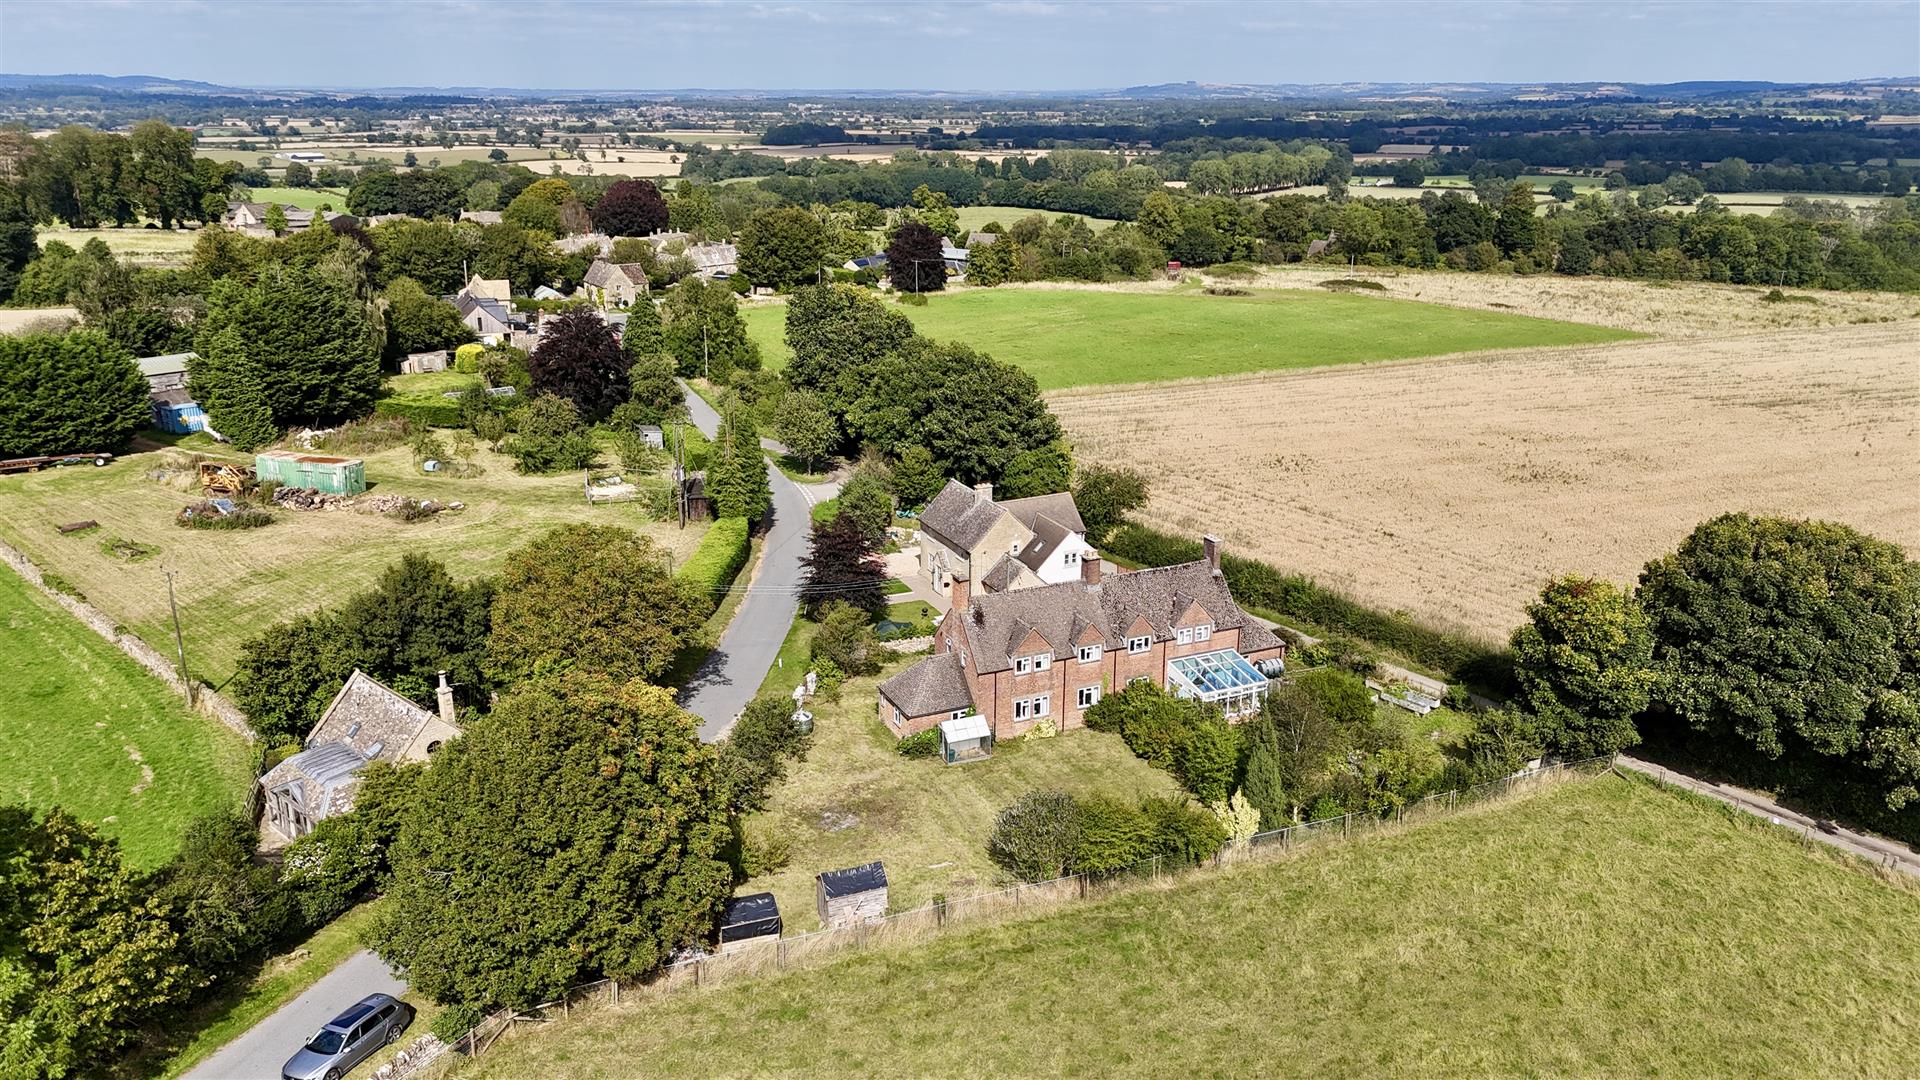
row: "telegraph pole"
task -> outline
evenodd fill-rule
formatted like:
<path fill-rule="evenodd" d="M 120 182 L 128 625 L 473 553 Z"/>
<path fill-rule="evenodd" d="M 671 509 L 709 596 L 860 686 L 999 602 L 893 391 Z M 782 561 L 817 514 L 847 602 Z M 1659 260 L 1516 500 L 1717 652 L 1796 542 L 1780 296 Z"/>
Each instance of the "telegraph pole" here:
<path fill-rule="evenodd" d="M 195 698 L 192 681 L 187 665 L 184 649 L 184 645 L 174 588 L 174 578 L 176 571 L 169 569 L 163 571 L 167 579 L 169 598 L 179 666 L 187 705 L 191 708 L 195 702 Z"/>
<path fill-rule="evenodd" d="M 703 361 L 703 377 L 710 382 L 710 370 L 708 348 L 708 329 L 703 316 L 702 335 Z"/>

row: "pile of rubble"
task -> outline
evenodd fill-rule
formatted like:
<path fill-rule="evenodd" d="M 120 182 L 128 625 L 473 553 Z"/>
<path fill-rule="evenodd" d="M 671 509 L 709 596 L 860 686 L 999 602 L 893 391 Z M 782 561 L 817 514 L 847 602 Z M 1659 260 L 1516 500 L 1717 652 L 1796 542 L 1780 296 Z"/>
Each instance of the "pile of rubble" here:
<path fill-rule="evenodd" d="M 280 487 L 273 492 L 272 499 L 276 505 L 292 510 L 330 510 L 347 509 L 362 513 L 402 515 L 414 520 L 449 510 L 463 510 L 463 503 L 457 501 L 445 502 L 418 499 L 398 494 L 364 494 L 352 496 L 322 492 L 312 488 Z"/>

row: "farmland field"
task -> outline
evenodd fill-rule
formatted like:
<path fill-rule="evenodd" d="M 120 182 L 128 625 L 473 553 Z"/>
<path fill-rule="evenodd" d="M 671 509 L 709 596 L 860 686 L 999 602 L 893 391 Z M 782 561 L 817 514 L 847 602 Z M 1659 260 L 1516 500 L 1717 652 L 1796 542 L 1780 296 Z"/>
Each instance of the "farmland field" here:
<path fill-rule="evenodd" d="M 252 776 L 252 754 L 244 740 L 217 722 L 190 711 L 168 686 L 6 568 L 0 570 L 0 664 L 9 673 L 0 700 L 0 803 L 23 803 L 42 809 L 58 804 L 119 840 L 131 863 L 144 868 L 166 861 L 176 849 L 184 824 L 199 814 L 240 808 Z"/>
<path fill-rule="evenodd" d="M 1646 561 L 1671 549 L 1701 520 L 1731 510 L 1837 520 L 1920 551 L 1920 456 L 1914 452 L 1920 393 L 1914 322 L 1768 331 L 1232 378 L 1147 387 L 1072 390 L 1048 396 L 1082 459 L 1139 468 L 1153 483 L 1145 520 L 1179 534 L 1219 533 L 1232 550 L 1311 575 L 1378 607 L 1503 639 L 1547 576 L 1578 571 L 1629 583 Z M 1198 431 L 1232 432 L 1230 452 L 1169 453 Z M 1700 293 L 1703 309 L 1712 310 L 1715 293 Z"/>
<path fill-rule="evenodd" d="M 372 491 L 464 503 L 464 508 L 410 524 L 372 513 L 276 511 L 276 523 L 253 531 L 188 531 L 173 524 L 173 515 L 198 492 L 149 479 L 149 473 L 185 456 L 167 451 L 129 454 L 103 469 L 72 468 L 0 478 L 0 539 L 25 552 L 36 564 L 69 580 L 95 605 L 165 652 L 172 648 L 164 568 L 175 568 L 189 663 L 198 676 L 217 686 L 232 675 L 240 644 L 274 621 L 339 601 L 372 583 L 400 555 L 414 551 L 444 560 L 457 577 L 495 572 L 506 554 L 549 525 L 580 521 L 619 524 L 654 538 L 683 563 L 704 531 L 649 521 L 637 504 L 586 506 L 578 473 L 539 477 L 516 475 L 510 460 L 481 448 L 477 454 L 485 474 L 468 478 L 419 473 L 404 446 L 366 455 L 366 476 Z M 154 555 L 131 561 L 107 551 L 103 538 L 128 540 L 158 548 Z M 93 535 L 61 536 L 54 526 L 91 517 L 102 524 Z"/>
<path fill-rule="evenodd" d="M 142 265 L 181 264 L 186 261 L 198 237 L 198 231 L 185 229 L 167 230 L 129 226 L 116 228 L 82 229 L 43 227 L 37 231 L 36 241 L 43 246 L 50 241 L 60 241 L 78 250 L 90 240 L 98 238 L 116 255 L 126 257 Z"/>
<path fill-rule="evenodd" d="M 1063 288 L 976 289 L 932 298 L 925 308 L 901 307 L 923 333 L 938 340 L 962 342 L 1030 371 L 1043 389 L 1290 369 L 1491 349 L 1614 341 L 1634 335 L 1610 328 L 1331 292 L 1274 291 L 1245 296 L 1213 296 L 1191 290 L 1130 291 Z M 749 308 L 744 314 L 770 368 L 782 365 L 787 354 L 780 336 L 785 308 L 770 305 Z"/>
<path fill-rule="evenodd" d="M 1487 1076 L 1908 1077 L 1920 1031 L 1920 892 L 1735 814 L 1607 774 L 1380 836 L 1327 846 L 1035 916 L 875 949 L 804 970 L 672 994 L 646 995 L 549 1025 L 528 1025 L 452 1075 L 570 1080 L 636 1075 L 1141 1076 Z"/>
<path fill-rule="evenodd" d="M 1038 214 L 1050 221 L 1062 216 L 1080 216 L 1094 232 L 1098 233 L 1115 224 L 1117 220 L 1083 215 L 1066 215 L 1055 212 L 1022 207 L 1006 206 L 963 206 L 956 209 L 962 235 L 954 238 L 958 243 L 965 244 L 965 233 L 982 229 L 992 221 L 1010 227 L 1015 222 L 1023 218 Z"/>
<path fill-rule="evenodd" d="M 310 210 L 321 208 L 323 204 L 338 212 L 347 212 L 346 189 L 270 187 L 251 188 L 251 202 L 270 203 Z"/>

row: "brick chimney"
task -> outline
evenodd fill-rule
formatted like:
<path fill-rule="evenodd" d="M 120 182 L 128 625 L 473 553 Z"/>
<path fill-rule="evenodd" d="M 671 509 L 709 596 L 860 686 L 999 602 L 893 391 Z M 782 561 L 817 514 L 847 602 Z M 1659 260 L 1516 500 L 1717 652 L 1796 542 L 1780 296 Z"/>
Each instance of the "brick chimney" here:
<path fill-rule="evenodd" d="M 974 491 L 977 497 L 981 500 L 989 502 L 993 501 L 993 485 L 989 482 L 982 482 L 974 485 Z"/>
<path fill-rule="evenodd" d="M 1202 538 L 1205 559 L 1216 576 L 1221 575 L 1221 542 L 1219 538 L 1210 534 Z"/>
<path fill-rule="evenodd" d="M 955 569 L 950 576 L 950 597 L 951 611 L 955 613 L 964 613 L 970 604 L 970 583 L 967 569 Z"/>
<path fill-rule="evenodd" d="M 437 692 L 438 711 L 441 719 L 450 725 L 456 725 L 453 690 L 447 680 L 448 672 L 444 670 L 438 672 L 439 680 Z"/>
<path fill-rule="evenodd" d="M 1101 582 L 1103 571 L 1103 561 L 1098 551 L 1087 549 L 1081 554 L 1082 583 L 1089 585 L 1096 585 Z"/>

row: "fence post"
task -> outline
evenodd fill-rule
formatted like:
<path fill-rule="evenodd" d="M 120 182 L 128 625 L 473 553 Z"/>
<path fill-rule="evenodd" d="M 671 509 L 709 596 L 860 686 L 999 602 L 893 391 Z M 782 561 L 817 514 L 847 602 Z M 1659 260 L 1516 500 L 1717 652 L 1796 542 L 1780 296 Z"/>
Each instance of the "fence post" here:
<path fill-rule="evenodd" d="M 776 970 L 784 970 L 784 960 L 786 948 L 786 942 L 784 938 L 776 940 Z"/>

